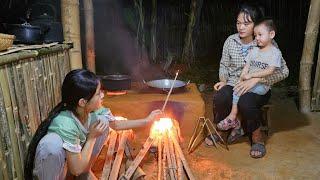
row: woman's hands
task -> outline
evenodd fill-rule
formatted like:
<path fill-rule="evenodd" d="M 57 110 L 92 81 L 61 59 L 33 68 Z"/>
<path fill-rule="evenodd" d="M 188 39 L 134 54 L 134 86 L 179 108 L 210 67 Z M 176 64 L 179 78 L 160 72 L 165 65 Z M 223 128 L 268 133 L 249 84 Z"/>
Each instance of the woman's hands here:
<path fill-rule="evenodd" d="M 148 115 L 147 119 L 146 117 L 147 123 L 149 123 L 159 119 L 162 117 L 163 117 L 163 112 L 160 110 L 158 109 L 153 111 Z"/>
<path fill-rule="evenodd" d="M 214 90 L 219 91 L 222 87 L 226 85 L 226 82 L 221 82 L 223 81 L 216 83 L 214 86 Z"/>
<path fill-rule="evenodd" d="M 240 77 L 240 81 L 243 81 L 248 80 L 252 78 L 251 74 L 242 74 Z"/>
<path fill-rule="evenodd" d="M 95 122 L 91 125 L 90 125 L 88 138 L 95 138 L 103 134 L 109 127 L 109 123 L 106 121 L 99 120 Z"/>
<path fill-rule="evenodd" d="M 246 93 L 247 92 L 257 84 L 260 80 L 260 78 L 253 78 L 243 81 L 241 81 L 235 85 L 235 87 L 233 89 L 236 93 L 239 97 L 240 96 Z"/>

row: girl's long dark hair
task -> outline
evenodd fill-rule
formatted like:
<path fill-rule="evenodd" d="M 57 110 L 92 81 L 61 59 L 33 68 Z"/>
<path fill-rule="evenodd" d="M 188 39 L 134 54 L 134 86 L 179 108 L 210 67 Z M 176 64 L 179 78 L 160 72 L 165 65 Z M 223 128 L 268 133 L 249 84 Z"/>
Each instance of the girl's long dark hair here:
<path fill-rule="evenodd" d="M 47 118 L 40 124 L 35 133 L 29 145 L 25 161 L 24 168 L 24 176 L 26 180 L 30 180 L 33 179 L 33 174 L 34 162 L 36 151 L 37 146 L 42 138 L 47 134 L 50 125 L 52 121 L 60 112 L 65 110 L 69 110 L 75 113 L 76 108 L 80 99 L 83 98 L 87 100 L 91 99 L 95 93 L 98 85 L 99 84 L 99 80 L 95 74 L 87 70 L 81 69 L 76 69 L 78 70 L 73 70 L 68 73 L 65 78 L 62 85 L 61 92 L 62 98 L 61 102 L 56 105 L 49 114 Z"/>

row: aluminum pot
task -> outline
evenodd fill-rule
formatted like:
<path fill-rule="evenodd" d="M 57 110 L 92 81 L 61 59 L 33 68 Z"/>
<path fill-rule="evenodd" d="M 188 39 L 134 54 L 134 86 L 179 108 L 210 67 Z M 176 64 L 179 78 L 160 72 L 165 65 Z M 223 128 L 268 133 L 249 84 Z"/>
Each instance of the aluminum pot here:
<path fill-rule="evenodd" d="M 110 75 L 103 75 L 99 76 L 102 82 L 103 88 L 108 91 L 114 91 L 127 90 L 131 88 L 131 77 L 128 75 L 117 74 L 114 74 Z"/>
<path fill-rule="evenodd" d="M 190 81 L 186 82 L 180 80 L 176 80 L 174 84 L 173 83 L 175 81 L 172 79 L 161 79 L 157 80 L 153 80 L 146 82 L 145 80 L 144 82 L 147 86 L 159 89 L 166 91 L 170 90 L 170 89 L 172 85 L 173 84 L 173 90 L 176 89 L 180 88 L 184 88 L 186 86 L 190 83 Z"/>

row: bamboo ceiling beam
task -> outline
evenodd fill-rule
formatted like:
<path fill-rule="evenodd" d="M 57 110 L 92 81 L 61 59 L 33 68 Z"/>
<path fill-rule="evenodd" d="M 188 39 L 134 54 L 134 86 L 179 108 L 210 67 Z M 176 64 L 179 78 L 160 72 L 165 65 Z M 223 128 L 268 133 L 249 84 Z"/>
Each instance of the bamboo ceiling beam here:
<path fill-rule="evenodd" d="M 313 61 L 316 42 L 319 29 L 320 15 L 320 0 L 311 0 L 310 5 L 307 23 L 305 33 L 304 45 L 303 50 L 302 56 L 300 64 L 299 87 L 299 98 L 300 104 L 299 102 L 301 112 L 306 113 L 311 111 L 311 76 Z"/>
<path fill-rule="evenodd" d="M 80 31 L 80 21 L 79 4 L 79 0 L 61 0 L 61 12 L 62 22 L 63 26 L 64 38 L 66 42 L 72 42 L 74 46 L 70 51 L 70 61 L 71 69 L 75 69 L 82 68 L 82 57 L 81 52 Z"/>

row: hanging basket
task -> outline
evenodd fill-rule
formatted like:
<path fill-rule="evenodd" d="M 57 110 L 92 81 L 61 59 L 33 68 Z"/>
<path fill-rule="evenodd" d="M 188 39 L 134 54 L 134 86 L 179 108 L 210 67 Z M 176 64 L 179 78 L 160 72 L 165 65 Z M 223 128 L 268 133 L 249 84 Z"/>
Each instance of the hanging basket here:
<path fill-rule="evenodd" d="M 6 50 L 10 47 L 11 47 L 15 38 L 15 36 L 13 35 L 4 34 L 0 33 L 0 51 Z"/>

